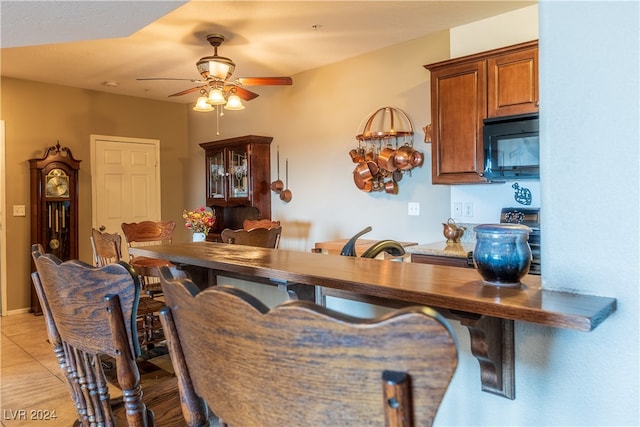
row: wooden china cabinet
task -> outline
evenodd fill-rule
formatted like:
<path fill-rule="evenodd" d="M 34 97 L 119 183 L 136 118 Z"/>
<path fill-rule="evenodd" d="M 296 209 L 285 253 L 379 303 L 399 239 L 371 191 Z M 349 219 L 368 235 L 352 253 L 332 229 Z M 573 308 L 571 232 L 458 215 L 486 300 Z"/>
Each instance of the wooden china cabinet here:
<path fill-rule="evenodd" d="M 216 216 L 216 222 L 207 237 L 207 241 L 220 241 L 220 233 L 225 228 L 237 229 L 242 227 L 242 220 L 247 219 L 267 219 L 271 217 L 271 193 L 270 184 L 271 176 L 270 145 L 273 138 L 264 136 L 248 135 L 239 137 L 208 142 L 199 144 L 205 151 L 206 205 L 212 209 Z"/>
<path fill-rule="evenodd" d="M 30 189 L 31 244 L 40 243 L 44 248 L 45 252 L 53 254 L 63 261 L 78 258 L 78 172 L 81 161 L 75 159 L 68 148 L 58 145 L 49 147 L 42 158 L 30 159 Z M 42 314 L 41 306 L 32 283 L 31 288 L 31 311 L 36 315 Z M 36 270 L 32 260 L 32 271 Z"/>
<path fill-rule="evenodd" d="M 490 117 L 499 117 L 538 112 L 539 93 L 538 84 L 538 40 L 431 64 L 425 66 L 431 73 L 431 100 L 432 122 L 430 126 L 432 147 L 432 184 L 451 184 L 482 183 L 489 182 L 482 175 L 484 168 L 484 156 L 482 132 L 484 119 Z"/>

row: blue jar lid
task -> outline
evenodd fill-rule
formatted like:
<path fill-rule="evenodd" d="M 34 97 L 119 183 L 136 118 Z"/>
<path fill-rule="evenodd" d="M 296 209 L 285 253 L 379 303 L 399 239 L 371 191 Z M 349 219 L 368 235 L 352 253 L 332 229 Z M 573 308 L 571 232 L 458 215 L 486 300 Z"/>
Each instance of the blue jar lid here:
<path fill-rule="evenodd" d="M 491 233 L 514 234 L 530 234 L 532 230 L 530 227 L 520 224 L 501 223 L 499 224 L 482 224 L 474 227 L 474 231 L 478 233 Z"/>

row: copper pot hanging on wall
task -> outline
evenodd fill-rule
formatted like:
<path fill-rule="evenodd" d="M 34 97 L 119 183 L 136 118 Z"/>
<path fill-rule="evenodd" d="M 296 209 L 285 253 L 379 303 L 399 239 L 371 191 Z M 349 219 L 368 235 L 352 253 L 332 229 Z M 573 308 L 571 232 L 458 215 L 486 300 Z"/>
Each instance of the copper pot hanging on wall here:
<path fill-rule="evenodd" d="M 284 184 L 280 179 L 280 162 L 279 151 L 279 147 L 278 145 L 277 156 L 277 180 L 276 180 L 271 183 L 271 190 L 275 192 L 276 194 L 280 194 L 284 188 Z"/>

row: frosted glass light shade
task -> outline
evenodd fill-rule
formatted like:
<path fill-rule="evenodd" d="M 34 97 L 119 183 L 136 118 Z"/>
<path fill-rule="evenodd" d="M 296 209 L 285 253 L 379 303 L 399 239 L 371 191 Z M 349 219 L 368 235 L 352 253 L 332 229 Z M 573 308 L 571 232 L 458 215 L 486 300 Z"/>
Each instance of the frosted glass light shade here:
<path fill-rule="evenodd" d="M 198 98 L 198 99 L 195 106 L 193 108 L 194 111 L 202 112 L 206 112 L 213 111 L 214 107 L 207 102 L 208 98 L 204 96 L 202 96 Z"/>
<path fill-rule="evenodd" d="M 227 103 L 221 90 L 219 89 L 214 89 L 209 92 L 208 100 L 207 98 L 207 103 L 211 105 L 223 105 Z"/>
<path fill-rule="evenodd" d="M 237 95 L 233 94 L 228 97 L 227 103 L 224 108 L 224 109 L 231 110 L 242 110 L 245 108 L 240 97 Z"/>

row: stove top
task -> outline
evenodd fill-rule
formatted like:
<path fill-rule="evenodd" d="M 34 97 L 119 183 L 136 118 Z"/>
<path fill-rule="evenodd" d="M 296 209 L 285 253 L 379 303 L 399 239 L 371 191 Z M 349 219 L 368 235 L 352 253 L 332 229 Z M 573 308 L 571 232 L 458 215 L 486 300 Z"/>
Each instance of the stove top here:
<path fill-rule="evenodd" d="M 510 208 L 504 208 L 501 210 L 500 223 L 510 223 L 526 225 L 533 229 L 540 229 L 540 208 L 526 208 L 512 207 Z"/>
<path fill-rule="evenodd" d="M 509 223 L 526 225 L 531 228 L 531 232 L 529 236 L 529 246 L 531 247 L 532 255 L 532 261 L 529 273 L 539 275 L 541 274 L 540 227 L 540 208 L 530 208 L 510 207 L 501 209 L 500 223 Z"/>

